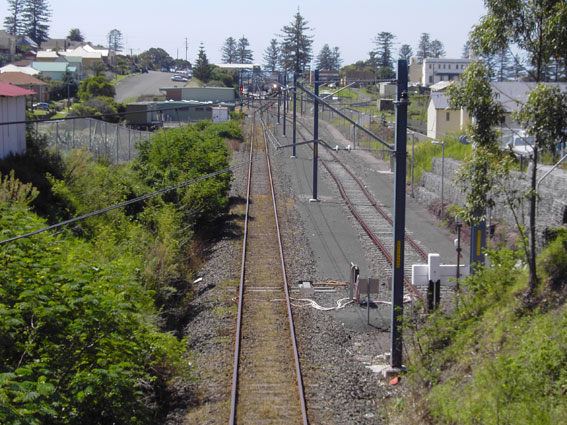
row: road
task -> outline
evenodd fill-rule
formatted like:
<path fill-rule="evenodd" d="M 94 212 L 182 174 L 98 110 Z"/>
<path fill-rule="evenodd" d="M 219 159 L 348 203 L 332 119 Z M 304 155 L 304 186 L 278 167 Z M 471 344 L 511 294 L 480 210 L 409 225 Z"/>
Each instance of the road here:
<path fill-rule="evenodd" d="M 184 83 L 171 81 L 172 73 L 152 71 L 147 72 L 149 73 L 141 74 L 137 74 L 122 80 L 116 84 L 116 91 L 115 100 L 118 102 L 123 102 L 127 100 L 132 101 L 136 100 L 141 96 L 158 96 L 164 94 L 158 90 L 164 87 L 181 87 L 185 85 Z"/>

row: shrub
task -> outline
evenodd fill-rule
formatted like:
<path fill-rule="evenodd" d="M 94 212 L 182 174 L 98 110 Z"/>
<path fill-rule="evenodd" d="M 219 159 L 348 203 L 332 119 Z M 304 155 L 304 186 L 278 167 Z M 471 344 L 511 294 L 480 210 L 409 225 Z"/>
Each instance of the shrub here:
<path fill-rule="evenodd" d="M 115 90 L 114 86 L 110 83 L 102 76 L 97 76 L 83 80 L 79 87 L 78 96 L 82 102 L 86 101 L 93 97 L 101 96 L 113 98 L 115 94 Z"/>

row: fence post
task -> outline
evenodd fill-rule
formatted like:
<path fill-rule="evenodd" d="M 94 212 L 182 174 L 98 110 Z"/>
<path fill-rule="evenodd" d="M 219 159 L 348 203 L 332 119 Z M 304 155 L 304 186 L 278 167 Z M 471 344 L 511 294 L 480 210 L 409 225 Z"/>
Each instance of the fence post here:
<path fill-rule="evenodd" d="M 58 130 L 58 124 L 59 124 L 57 120 L 56 122 L 56 132 L 55 143 L 55 147 L 56 153 L 58 150 L 58 139 L 59 135 Z"/>

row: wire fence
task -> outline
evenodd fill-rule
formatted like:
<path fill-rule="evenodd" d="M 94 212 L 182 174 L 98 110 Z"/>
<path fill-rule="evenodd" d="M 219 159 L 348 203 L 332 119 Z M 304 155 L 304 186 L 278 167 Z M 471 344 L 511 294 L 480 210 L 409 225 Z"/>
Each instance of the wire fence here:
<path fill-rule="evenodd" d="M 65 152 L 75 149 L 85 149 L 97 159 L 105 159 L 114 164 L 132 160 L 137 154 L 137 143 L 150 139 L 152 132 L 135 130 L 129 128 L 99 120 L 87 118 L 68 120 L 39 122 L 35 124 L 37 133 L 46 136 L 49 147 L 61 152 Z"/>

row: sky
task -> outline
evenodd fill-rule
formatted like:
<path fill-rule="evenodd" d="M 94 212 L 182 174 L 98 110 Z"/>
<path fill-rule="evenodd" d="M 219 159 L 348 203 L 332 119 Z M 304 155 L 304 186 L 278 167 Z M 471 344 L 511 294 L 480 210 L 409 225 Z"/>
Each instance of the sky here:
<path fill-rule="evenodd" d="M 99 0 L 87 6 L 80 2 L 65 0 L 47 0 L 51 10 L 49 37 L 65 38 L 71 28 L 79 28 L 89 42 L 105 45 L 108 32 L 113 29 L 121 30 L 126 51 L 138 54 L 152 47 L 161 47 L 174 58 L 187 59 L 193 64 L 202 42 L 210 63 L 220 63 L 222 46 L 228 37 L 248 39 L 256 63 L 264 64 L 263 55 L 272 38 L 279 39 L 283 26 L 291 23 L 298 8 L 311 30 L 306 33 L 313 35 L 313 57 L 317 56 L 323 46 L 338 47 L 344 66 L 368 58 L 368 53 L 375 48 L 374 39 L 379 32 L 386 31 L 395 35 L 394 58 L 398 58 L 398 50 L 402 44 L 409 44 L 415 53 L 421 33 L 429 33 L 432 40 L 437 39 L 443 43 L 447 57 L 460 58 L 470 30 L 485 13 L 484 0 L 362 0 L 348 1 L 328 0 L 324 1 L 306 0 L 299 2 L 260 0 L 239 1 L 217 0 L 168 0 L 164 1 L 132 0 Z M 0 0 L 0 16 L 3 21 L 8 12 L 8 0 Z"/>

